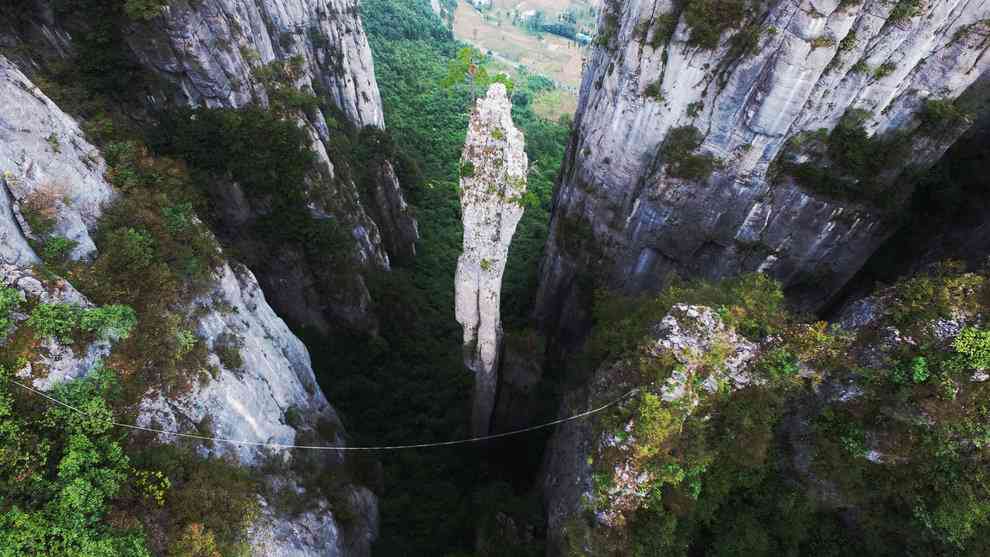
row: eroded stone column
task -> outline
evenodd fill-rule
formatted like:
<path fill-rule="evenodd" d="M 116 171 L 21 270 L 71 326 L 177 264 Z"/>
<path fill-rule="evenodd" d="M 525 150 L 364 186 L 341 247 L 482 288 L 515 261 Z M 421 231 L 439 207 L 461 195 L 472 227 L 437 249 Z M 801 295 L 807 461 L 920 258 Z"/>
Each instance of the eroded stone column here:
<path fill-rule="evenodd" d="M 500 316 L 500 288 L 511 240 L 523 212 L 522 198 L 526 190 L 527 161 L 523 135 L 514 125 L 511 118 L 511 104 L 504 85 L 497 83 L 490 87 L 485 97 L 479 99 L 471 117 L 461 161 L 460 195 L 463 227 L 463 251 L 458 260 L 455 281 L 455 317 L 464 329 L 464 358 L 466 367 L 476 375 L 472 421 L 472 429 L 477 434 L 488 433 L 496 394 L 498 362 L 502 339 Z"/>

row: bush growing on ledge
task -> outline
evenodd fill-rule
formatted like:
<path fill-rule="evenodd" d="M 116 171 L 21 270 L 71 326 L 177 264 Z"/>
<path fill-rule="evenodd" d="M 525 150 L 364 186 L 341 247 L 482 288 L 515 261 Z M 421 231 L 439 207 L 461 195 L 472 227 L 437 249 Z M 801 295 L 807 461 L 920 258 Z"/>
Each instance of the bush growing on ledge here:
<path fill-rule="evenodd" d="M 779 156 L 776 164 L 779 170 L 794 177 L 798 184 L 810 190 L 830 196 L 882 203 L 890 202 L 890 195 L 884 195 L 884 174 L 900 167 L 910 147 L 910 138 L 905 134 L 894 132 L 882 137 L 868 135 L 864 125 L 870 114 L 864 110 L 850 109 L 831 132 L 823 129 L 810 133 L 806 132 L 792 137 Z M 809 160 L 799 163 L 794 162 L 798 155 L 804 155 Z"/>
<path fill-rule="evenodd" d="M 137 20 L 149 20 L 160 14 L 163 7 L 167 6 L 167 0 L 124 0 L 123 4 L 125 13 L 131 18 Z"/>
<path fill-rule="evenodd" d="M 923 134 L 938 137 L 955 130 L 969 121 L 969 116 L 965 111 L 958 107 L 953 100 L 945 99 L 926 99 L 918 115 L 921 125 L 918 130 Z"/>
<path fill-rule="evenodd" d="M 722 33 L 731 28 L 739 27 L 745 18 L 749 5 L 748 0 L 690 0 L 684 9 L 683 16 L 686 23 L 690 28 L 690 37 L 688 41 L 690 45 L 712 50 L 717 47 Z"/>
<path fill-rule="evenodd" d="M 7 331 L 13 324 L 11 313 L 18 308 L 20 304 L 24 301 L 24 296 L 18 289 L 0 286 L 0 340 L 2 340 Z"/>
<path fill-rule="evenodd" d="M 645 88 L 644 93 L 645 96 L 654 100 L 661 103 L 664 101 L 664 97 L 662 89 L 662 84 L 660 80 L 655 80 L 657 81 L 652 82 Z"/>
<path fill-rule="evenodd" d="M 703 136 L 699 130 L 693 126 L 681 126 L 670 130 L 667 135 L 661 147 L 661 152 L 669 174 L 675 177 L 700 182 L 707 180 L 711 175 L 717 165 L 717 160 L 710 154 L 696 154 L 703 141 Z"/>
<path fill-rule="evenodd" d="M 4 449 L 0 452 L 0 493 L 4 494 L 0 508 L 0 553 L 7 555 L 111 555 L 125 557 L 150 557 L 140 525 L 136 520 L 112 520 L 111 512 L 120 510 L 121 497 L 131 489 L 131 467 L 109 422 L 113 415 L 106 401 L 114 386 L 114 375 L 107 369 L 98 369 L 88 377 L 57 386 L 52 395 L 86 411 L 80 414 L 61 406 L 39 404 L 37 398 L 26 398 L 9 383 L 11 372 L 0 367 L 0 440 Z"/>

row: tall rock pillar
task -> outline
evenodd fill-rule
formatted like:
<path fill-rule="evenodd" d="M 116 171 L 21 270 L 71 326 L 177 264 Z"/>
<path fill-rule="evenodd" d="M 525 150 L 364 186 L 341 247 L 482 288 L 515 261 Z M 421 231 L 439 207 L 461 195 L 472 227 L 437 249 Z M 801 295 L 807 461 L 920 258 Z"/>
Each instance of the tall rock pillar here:
<path fill-rule="evenodd" d="M 500 316 L 500 289 L 510 243 L 523 211 L 522 198 L 526 190 L 527 160 L 522 133 L 514 126 L 511 117 L 511 104 L 504 85 L 497 83 L 491 86 L 485 97 L 479 99 L 471 117 L 461 161 L 460 195 L 463 227 L 463 251 L 458 260 L 455 281 L 455 317 L 464 329 L 464 358 L 466 367 L 476 375 L 472 421 L 472 429 L 477 434 L 486 434 L 489 429 L 496 393 L 498 362 L 502 339 Z"/>

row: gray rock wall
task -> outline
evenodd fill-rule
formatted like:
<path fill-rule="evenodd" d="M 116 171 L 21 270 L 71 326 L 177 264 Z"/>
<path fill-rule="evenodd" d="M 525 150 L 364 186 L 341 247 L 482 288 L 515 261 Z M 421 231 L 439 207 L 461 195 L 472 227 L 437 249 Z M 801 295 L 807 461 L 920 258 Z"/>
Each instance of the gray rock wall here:
<path fill-rule="evenodd" d="M 316 96 L 336 108 L 335 117 L 358 129 L 367 126 L 384 128 L 383 112 L 368 44 L 354 0 L 211 0 L 200 2 L 174 0 L 148 19 L 126 20 L 121 32 L 128 54 L 152 78 L 144 80 L 140 98 L 128 109 L 137 121 L 150 120 L 138 106 L 154 109 L 181 106 L 238 108 L 251 104 L 267 106 L 274 97 L 272 89 L 289 87 Z M 348 263 L 307 261 L 302 249 L 284 249 L 278 264 L 250 261 L 275 308 L 288 319 L 326 332 L 336 326 L 372 333 L 377 328 L 363 274 L 390 270 L 392 259 L 407 260 L 415 253 L 418 229 L 389 160 L 380 161 L 366 171 L 371 178 L 364 194 L 351 177 L 356 169 L 335 168 L 348 163 L 329 149 L 340 127 L 329 125 L 321 110 L 291 115 L 309 132 L 319 168 L 308 184 L 314 217 L 336 221 L 351 236 L 354 255 Z M 0 10 L 0 47 L 8 47 L 26 69 L 35 70 L 35 63 L 58 66 L 74 56 L 73 34 L 87 33 L 93 25 L 84 15 L 67 9 L 55 10 L 45 2 L 34 0 Z M 243 203 L 233 208 L 222 207 L 219 213 L 225 217 L 235 208 L 240 218 L 225 220 L 221 236 L 226 241 L 235 236 L 250 243 L 245 222 L 266 209 Z M 218 205 L 230 202 L 229 184 L 217 188 Z M 257 251 L 257 245 L 239 245 L 243 252 Z M 277 64 L 291 67 L 290 71 L 273 71 Z"/>
<path fill-rule="evenodd" d="M 804 132 L 833 129 L 849 108 L 866 110 L 865 130 L 874 135 L 902 131 L 914 133 L 909 155 L 883 175 L 893 209 L 909 193 L 898 189 L 905 166 L 924 167 L 938 158 L 961 130 L 931 138 L 917 132 L 917 113 L 926 99 L 956 99 L 987 70 L 990 59 L 984 55 L 990 4 L 984 1 L 936 1 L 920 3 L 917 15 L 896 20 L 890 15 L 898 3 L 875 0 L 841 7 L 836 1 L 780 1 L 763 4 L 744 23 L 760 33 L 754 50 L 740 56 L 738 27 L 723 33 L 715 49 L 691 46 L 691 30 L 673 1 L 634 0 L 608 3 L 602 17 L 603 35 L 587 60 L 573 136 L 562 170 L 544 262 L 536 312 L 545 329 L 563 339 L 580 339 L 587 327 L 587 295 L 597 285 L 632 293 L 659 289 L 672 273 L 713 278 L 759 269 L 782 281 L 791 297 L 810 310 L 822 306 L 894 229 L 893 210 L 870 203 L 838 199 L 807 191 L 786 176 L 774 181 L 768 175 L 790 139 Z M 690 180 L 672 176 L 660 148 L 671 129 L 693 125 L 704 137 L 696 153 L 720 160 L 709 180 Z M 663 16 L 677 23 L 668 37 L 664 35 Z"/>

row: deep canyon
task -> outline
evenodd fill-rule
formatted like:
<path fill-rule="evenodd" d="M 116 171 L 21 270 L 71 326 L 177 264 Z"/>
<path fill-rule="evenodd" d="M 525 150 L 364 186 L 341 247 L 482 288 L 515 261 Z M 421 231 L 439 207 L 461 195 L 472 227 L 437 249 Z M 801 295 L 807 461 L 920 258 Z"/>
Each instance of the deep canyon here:
<path fill-rule="evenodd" d="M 984 0 L 609 0 L 598 10 L 596 35 L 587 47 L 576 114 L 549 120 L 533 107 L 557 89 L 553 80 L 457 42 L 451 30 L 457 2 L 414 0 L 0 0 L 0 555 L 145 556 L 393 556 L 987 555 L 990 551 L 990 82 L 990 4 Z M 409 449 L 341 450 L 423 444 Z"/>

